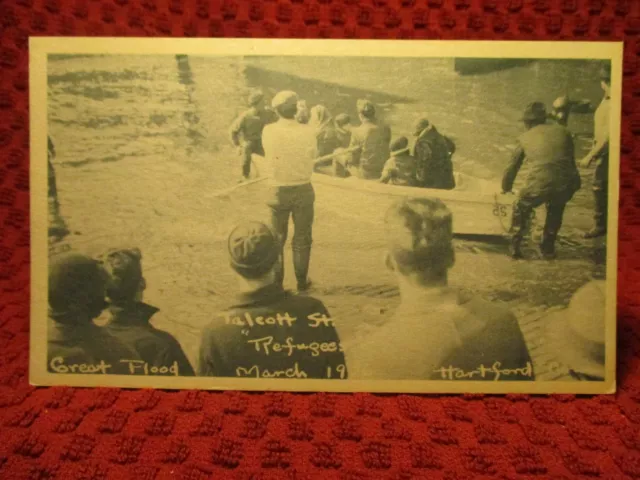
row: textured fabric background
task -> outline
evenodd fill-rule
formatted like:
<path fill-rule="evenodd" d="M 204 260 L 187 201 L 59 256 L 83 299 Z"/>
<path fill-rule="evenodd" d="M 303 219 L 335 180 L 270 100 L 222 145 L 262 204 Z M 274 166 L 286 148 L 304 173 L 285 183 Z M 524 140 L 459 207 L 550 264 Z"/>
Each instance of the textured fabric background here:
<path fill-rule="evenodd" d="M 130 479 L 143 480 L 178 478 L 193 480 L 213 478 L 264 479 L 338 478 L 351 479 L 579 478 L 592 477 L 615 479 L 640 477 L 640 344 L 638 337 L 640 251 L 640 193 L 635 175 L 640 169 L 640 80 L 637 61 L 640 54 L 640 1 L 630 0 L 351 0 L 207 1 L 203 0 L 1 0 L 0 5 L 0 229 L 0 479 Z M 529 39 L 625 40 L 619 266 L 619 392 L 613 396 L 588 397 L 560 396 L 398 396 L 209 392 L 123 391 L 111 389 L 35 388 L 28 386 L 29 272 L 29 222 L 28 39 L 29 35 L 362 38 Z"/>

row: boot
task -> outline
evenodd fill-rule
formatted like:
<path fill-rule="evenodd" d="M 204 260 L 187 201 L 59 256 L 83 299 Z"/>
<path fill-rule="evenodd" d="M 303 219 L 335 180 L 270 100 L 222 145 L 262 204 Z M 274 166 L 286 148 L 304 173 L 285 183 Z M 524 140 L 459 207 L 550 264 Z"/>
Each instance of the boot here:
<path fill-rule="evenodd" d="M 523 256 L 520 245 L 521 243 L 520 239 L 516 239 L 514 238 L 511 242 L 509 248 L 509 253 L 512 259 L 521 259 L 524 257 Z"/>
<path fill-rule="evenodd" d="M 278 260 L 276 262 L 274 266 L 275 278 L 276 285 L 283 286 L 284 276 L 284 255 L 285 254 L 281 253 Z"/>
<path fill-rule="evenodd" d="M 308 274 L 311 248 L 309 247 L 293 250 L 293 259 L 295 274 L 296 275 L 298 291 L 307 291 L 311 283 L 308 278 Z"/>
<path fill-rule="evenodd" d="M 586 239 L 590 239 L 595 238 L 606 235 L 607 231 L 605 227 L 598 226 L 593 228 L 589 231 L 584 234 L 584 238 Z"/>
<path fill-rule="evenodd" d="M 594 215 L 595 227 L 583 235 L 585 239 L 591 239 L 606 235 L 607 231 L 607 191 L 600 189 L 594 190 L 594 206 L 595 210 Z"/>

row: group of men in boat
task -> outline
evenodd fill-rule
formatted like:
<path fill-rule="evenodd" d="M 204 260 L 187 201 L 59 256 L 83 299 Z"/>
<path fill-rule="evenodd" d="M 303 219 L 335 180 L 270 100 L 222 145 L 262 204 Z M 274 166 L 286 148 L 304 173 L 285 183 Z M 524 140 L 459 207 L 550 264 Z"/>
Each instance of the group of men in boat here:
<path fill-rule="evenodd" d="M 393 140 L 390 127 L 379 119 L 374 104 L 367 99 L 359 99 L 356 104 L 360 125 L 352 128 L 350 115 L 343 113 L 333 117 L 324 105 L 316 105 L 309 110 L 304 100 L 297 100 L 294 120 L 300 124 L 309 125 L 316 135 L 316 148 L 315 153 L 318 158 L 333 158 L 331 171 L 327 173 L 342 177 L 350 176 L 397 185 L 442 189 L 451 189 L 455 187 L 452 158 L 455 148 L 454 142 L 442 134 L 425 118 L 419 119 L 414 128 L 415 144 L 411 153 L 408 139 L 402 136 Z M 249 178 L 252 154 L 265 155 L 261 135 L 265 126 L 277 121 L 278 117 L 275 111 L 265 106 L 263 93 L 254 90 L 248 97 L 249 108 L 234 121 L 230 130 L 231 141 L 237 147 L 242 158 L 242 180 Z"/>
<path fill-rule="evenodd" d="M 391 141 L 391 128 L 377 118 L 375 105 L 369 100 L 357 100 L 357 108 L 360 125 L 352 128 L 349 115 L 341 114 L 333 118 L 324 105 L 316 105 L 309 110 L 305 101 L 299 99 L 294 92 L 280 92 L 274 98 L 271 109 L 265 107 L 263 93 L 254 90 L 249 97 L 249 108 L 231 126 L 231 140 L 238 148 L 243 159 L 242 180 L 249 178 L 252 154 L 265 155 L 278 163 L 277 154 L 264 147 L 264 135 L 271 130 L 280 132 L 275 142 L 283 141 L 285 145 L 300 144 L 296 137 L 298 130 L 313 138 L 312 155 L 321 158 L 333 158 L 331 171 L 323 171 L 340 177 L 353 176 L 395 185 L 442 189 L 455 189 L 452 157 L 456 147 L 452 140 L 439 132 L 428 119 L 422 118 L 416 124 L 413 133 L 415 140 L 412 152 L 407 138 L 403 136 Z M 546 205 L 547 215 L 539 250 L 541 258 L 555 258 L 555 242 L 562 223 L 565 206 L 582 184 L 576 163 L 573 136 L 567 128 L 570 113 L 576 104 L 566 97 L 557 98 L 549 113 L 543 103 L 535 102 L 528 105 L 522 118 L 526 131 L 518 138 L 517 146 L 503 175 L 502 186 L 503 193 L 511 192 L 516 177 L 526 158 L 531 170 L 514 204 L 511 232 L 511 256 L 517 259 L 523 257 L 521 246 L 534 209 Z M 580 163 L 584 168 L 596 162 L 593 183 L 595 204 L 594 227 L 584 235 L 586 239 L 604 236 L 607 230 L 608 137 L 610 66 L 604 66 L 599 75 L 605 95 L 595 113 L 595 137 L 593 147 Z M 313 210 L 308 206 L 305 215 L 297 215 L 289 205 L 287 209 L 303 224 L 297 238 L 304 237 L 304 243 L 309 245 Z M 286 102 L 290 117 L 287 126 L 296 130 L 289 132 L 273 124 L 283 117 L 277 112 Z M 283 214 L 274 219 L 277 230 L 284 235 L 285 218 Z M 307 172 L 303 176 L 306 183 L 314 165 L 307 162 Z M 300 170 L 304 162 L 286 167 Z M 307 268 L 301 266 L 297 271 L 304 277 Z M 306 197 L 311 198 L 313 189 L 308 185 Z M 275 150 L 291 148 L 273 144 Z M 282 186 L 291 186 L 288 179 Z M 301 203 L 288 200 L 291 205 Z"/>

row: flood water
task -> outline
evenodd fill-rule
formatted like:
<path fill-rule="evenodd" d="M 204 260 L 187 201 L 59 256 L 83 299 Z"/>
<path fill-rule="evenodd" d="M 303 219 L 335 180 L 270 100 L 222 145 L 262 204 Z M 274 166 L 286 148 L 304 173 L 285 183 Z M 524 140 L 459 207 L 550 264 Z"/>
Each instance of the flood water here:
<path fill-rule="evenodd" d="M 356 120 L 355 104 L 358 98 L 372 99 L 395 136 L 410 136 L 414 122 L 425 116 L 441 131 L 455 140 L 454 168 L 469 175 L 499 181 L 516 140 L 524 128 L 519 120 L 527 103 L 540 100 L 549 106 L 557 96 L 565 95 L 597 105 L 602 95 L 597 77 L 599 62 L 540 60 L 506 70 L 471 76 L 455 74 L 452 59 L 398 59 L 311 57 L 201 57 L 157 56 L 94 56 L 49 58 L 49 130 L 58 151 L 55 163 L 63 214 L 75 234 L 69 242 L 99 244 L 127 238 L 143 248 L 150 295 L 191 330 L 176 333 L 189 352 L 193 352 L 198 328 L 210 320 L 210 298 L 224 302 L 231 280 L 225 268 L 223 237 L 236 221 L 252 216 L 259 202 L 248 190 L 227 201 L 213 201 L 207 194 L 237 183 L 241 166 L 228 138 L 228 126 L 245 107 L 246 95 L 251 87 L 261 87 L 269 99 L 278 90 L 293 89 L 311 106 L 322 102 L 333 114 L 348 113 Z M 486 297 L 522 306 L 565 304 L 573 291 L 587 281 L 593 271 L 593 258 L 602 258 L 602 251 L 579 239 L 591 225 L 590 172 L 583 172 L 583 186 L 568 206 L 559 246 L 559 261 L 509 263 L 503 245 L 458 244 L 463 251 L 481 251 L 489 255 L 460 255 L 453 281 Z M 350 303 L 339 299 L 338 295 L 364 295 L 364 303 L 387 302 L 394 283 L 380 262 L 385 242 L 356 232 L 352 213 L 342 218 L 317 207 L 313 264 L 336 270 L 334 276 L 317 273 L 329 306 L 339 309 Z M 569 126 L 575 135 L 578 160 L 589 148 L 592 135 L 593 114 L 573 114 Z M 168 293 L 176 294 L 179 300 L 167 304 Z M 212 237 L 221 245 L 211 248 Z"/>

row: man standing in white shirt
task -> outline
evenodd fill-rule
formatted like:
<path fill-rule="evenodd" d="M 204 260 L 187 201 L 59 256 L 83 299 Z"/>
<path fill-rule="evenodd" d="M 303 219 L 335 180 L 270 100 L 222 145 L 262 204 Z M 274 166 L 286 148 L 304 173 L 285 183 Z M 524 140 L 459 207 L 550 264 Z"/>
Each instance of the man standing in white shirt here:
<path fill-rule="evenodd" d="M 311 182 L 317 145 L 315 132 L 310 126 L 296 122 L 295 118 L 297 111 L 298 97 L 296 93 L 291 91 L 282 91 L 275 95 L 271 103 L 279 118 L 275 123 L 265 126 L 262 138 L 266 158 L 273 168 L 272 184 L 268 202 L 272 215 L 272 225 L 279 238 L 282 250 L 282 254 L 276 270 L 276 280 L 281 286 L 284 279 L 283 253 L 288 233 L 289 216 L 293 217 L 294 231 L 292 241 L 293 259 L 298 291 L 307 291 L 310 286 L 308 275 L 312 238 L 312 228 L 314 217 L 314 207 L 315 195 Z"/>
<path fill-rule="evenodd" d="M 601 86 L 604 92 L 604 96 L 595 113 L 594 120 L 594 143 L 592 148 L 579 164 L 586 169 L 595 159 L 596 165 L 593 177 L 593 188 L 595 204 L 594 228 L 585 234 L 585 238 L 593 238 L 605 235 L 607 231 L 607 214 L 608 180 L 609 142 L 609 119 L 610 103 L 611 69 L 608 63 L 600 71 Z"/>

